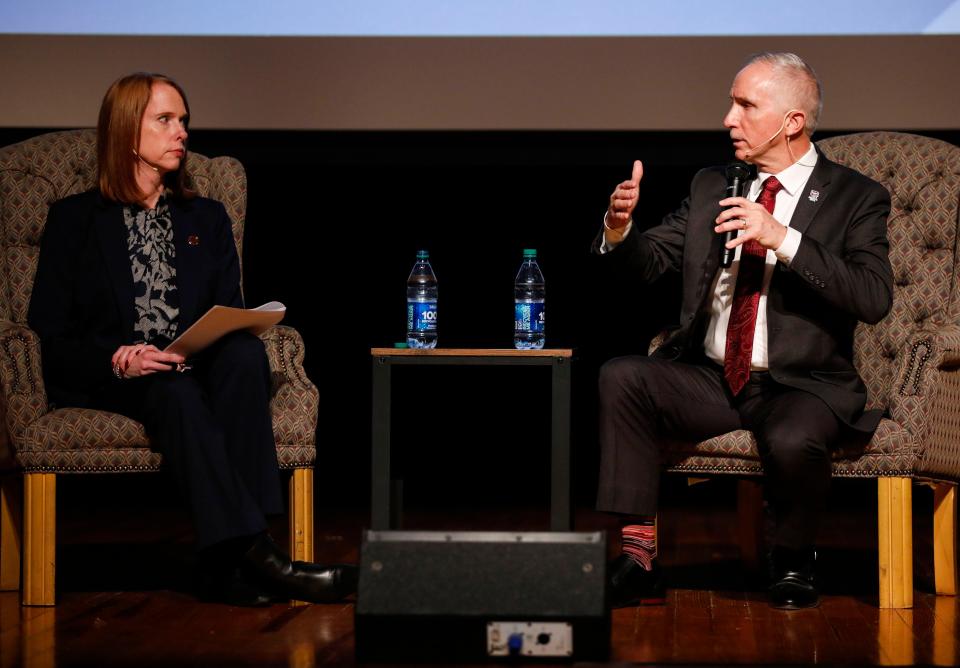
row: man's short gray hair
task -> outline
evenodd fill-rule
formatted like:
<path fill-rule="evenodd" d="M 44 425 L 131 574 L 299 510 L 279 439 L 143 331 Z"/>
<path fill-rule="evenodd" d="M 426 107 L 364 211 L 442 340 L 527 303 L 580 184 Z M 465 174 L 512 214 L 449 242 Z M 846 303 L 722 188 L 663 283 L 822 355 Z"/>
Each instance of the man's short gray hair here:
<path fill-rule="evenodd" d="M 744 66 L 745 67 L 758 63 L 765 63 L 772 67 L 776 76 L 781 80 L 785 90 L 789 95 L 791 106 L 806 112 L 805 134 L 811 136 L 818 125 L 822 109 L 822 85 L 814 70 L 801 58 L 797 54 L 786 52 L 762 52 L 750 56 Z"/>

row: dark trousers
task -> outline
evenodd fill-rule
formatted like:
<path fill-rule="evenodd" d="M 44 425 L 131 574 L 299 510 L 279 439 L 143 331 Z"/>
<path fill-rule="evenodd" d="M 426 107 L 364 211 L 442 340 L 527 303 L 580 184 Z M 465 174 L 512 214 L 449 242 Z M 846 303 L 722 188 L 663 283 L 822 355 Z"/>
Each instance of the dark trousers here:
<path fill-rule="evenodd" d="M 143 423 L 154 449 L 163 454 L 165 466 L 170 470 L 188 501 L 193 517 L 197 547 L 202 549 L 229 539 L 253 535 L 266 529 L 266 515 L 282 513 L 283 509 L 279 472 L 269 407 L 270 389 L 270 370 L 262 342 L 250 333 L 238 332 L 225 337 L 199 355 L 191 370 L 183 373 L 159 372 L 138 378 L 114 381 L 101 395 L 98 407 L 126 415 Z"/>
<path fill-rule="evenodd" d="M 736 398 L 732 396 L 723 377 L 721 368 L 710 362 L 693 364 L 636 356 L 612 359 L 601 368 L 599 385 L 601 458 L 597 506 L 599 510 L 630 515 L 653 515 L 657 510 L 662 448 L 672 440 L 698 441 L 737 429 L 749 429 L 755 434 L 765 474 L 765 493 L 775 518 L 774 544 L 793 549 L 812 547 L 830 483 L 830 451 L 840 436 L 841 424 L 826 404 L 816 396 L 778 384 L 765 372 L 753 372 L 747 385 Z"/>

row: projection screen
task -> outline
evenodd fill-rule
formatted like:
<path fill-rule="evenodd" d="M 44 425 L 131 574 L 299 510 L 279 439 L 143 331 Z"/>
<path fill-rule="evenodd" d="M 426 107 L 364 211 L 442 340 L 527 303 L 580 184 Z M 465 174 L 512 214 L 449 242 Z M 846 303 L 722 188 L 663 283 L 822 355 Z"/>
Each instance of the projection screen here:
<path fill-rule="evenodd" d="M 769 3 L 741 2 L 734 5 L 702 1 L 666 3 L 565 0 L 495 0 L 452 2 L 437 0 L 322 2 L 211 2 L 171 0 L 158 5 L 99 0 L 84 2 L 11 0 L 0 6 L 0 61 L 5 75 L 0 127 L 75 127 L 92 125 L 101 94 L 113 79 L 133 70 L 161 71 L 179 80 L 190 94 L 195 127 L 232 129 L 401 130 L 716 130 L 725 108 L 730 80 L 746 56 L 761 49 L 799 52 L 819 73 L 824 83 L 826 105 L 821 127 L 828 129 L 953 129 L 960 125 L 960 2 L 927 0 L 912 3 L 858 0 L 838 3 L 816 0 L 770 8 Z"/>

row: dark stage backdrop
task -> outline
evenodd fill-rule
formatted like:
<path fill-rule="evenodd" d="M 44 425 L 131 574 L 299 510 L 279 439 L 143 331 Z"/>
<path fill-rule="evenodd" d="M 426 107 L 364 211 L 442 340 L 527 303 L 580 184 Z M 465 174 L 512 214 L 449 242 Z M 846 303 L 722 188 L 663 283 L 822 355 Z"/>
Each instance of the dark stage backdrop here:
<path fill-rule="evenodd" d="M 439 281 L 439 345 L 446 347 L 506 347 L 512 344 L 512 284 L 524 247 L 537 248 L 547 287 L 547 344 L 575 349 L 573 407 L 574 487 L 578 504 L 592 505 L 596 471 L 596 374 L 603 361 L 615 355 L 644 352 L 651 336 L 676 316 L 678 283 L 670 278 L 650 287 L 611 283 L 588 252 L 614 185 L 629 176 L 633 158 L 645 160 L 638 224 L 651 225 L 680 202 L 696 169 L 731 159 L 725 132 L 308 132 L 195 130 L 190 148 L 210 156 L 232 155 L 244 162 L 250 183 L 244 256 L 247 305 L 278 299 L 288 306 L 286 323 L 296 327 L 306 340 L 306 370 L 320 390 L 316 492 L 318 507 L 368 503 L 370 430 L 370 348 L 404 340 L 405 282 L 418 248 L 428 249 Z M 401 369 L 394 373 L 394 455 L 411 504 L 482 506 L 548 500 L 549 374 L 544 369 Z M 40 129 L 0 129 L 0 146 L 46 131 Z M 960 144 L 960 131 L 922 132 Z"/>

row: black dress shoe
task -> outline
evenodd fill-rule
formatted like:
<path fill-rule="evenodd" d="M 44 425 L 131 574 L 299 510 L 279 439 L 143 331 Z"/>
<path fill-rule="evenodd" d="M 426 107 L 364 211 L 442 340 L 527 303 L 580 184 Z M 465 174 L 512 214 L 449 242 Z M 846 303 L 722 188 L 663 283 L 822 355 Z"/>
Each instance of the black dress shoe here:
<path fill-rule="evenodd" d="M 241 560 L 241 570 L 245 579 L 276 595 L 290 599 L 319 603 L 338 602 L 357 591 L 357 567 L 352 565 L 322 565 L 292 560 L 264 533 L 259 536 Z"/>
<path fill-rule="evenodd" d="M 814 582 L 814 573 L 815 553 L 812 549 L 794 550 L 777 546 L 773 552 L 774 583 L 767 589 L 771 607 L 779 609 L 794 610 L 816 607 L 819 603 L 819 594 Z"/>
<path fill-rule="evenodd" d="M 215 572 L 207 572 L 201 573 L 198 587 L 200 600 L 211 602 L 216 602 L 239 607 L 264 607 L 276 602 L 275 598 L 258 587 L 246 581 L 242 576 L 239 568 L 234 567 Z"/>
<path fill-rule="evenodd" d="M 622 554 L 608 565 L 608 602 L 612 608 L 618 608 L 639 605 L 661 605 L 665 603 L 666 595 L 666 590 L 660 567 L 655 559 L 652 564 L 652 569 L 648 571 L 627 555 Z"/>

